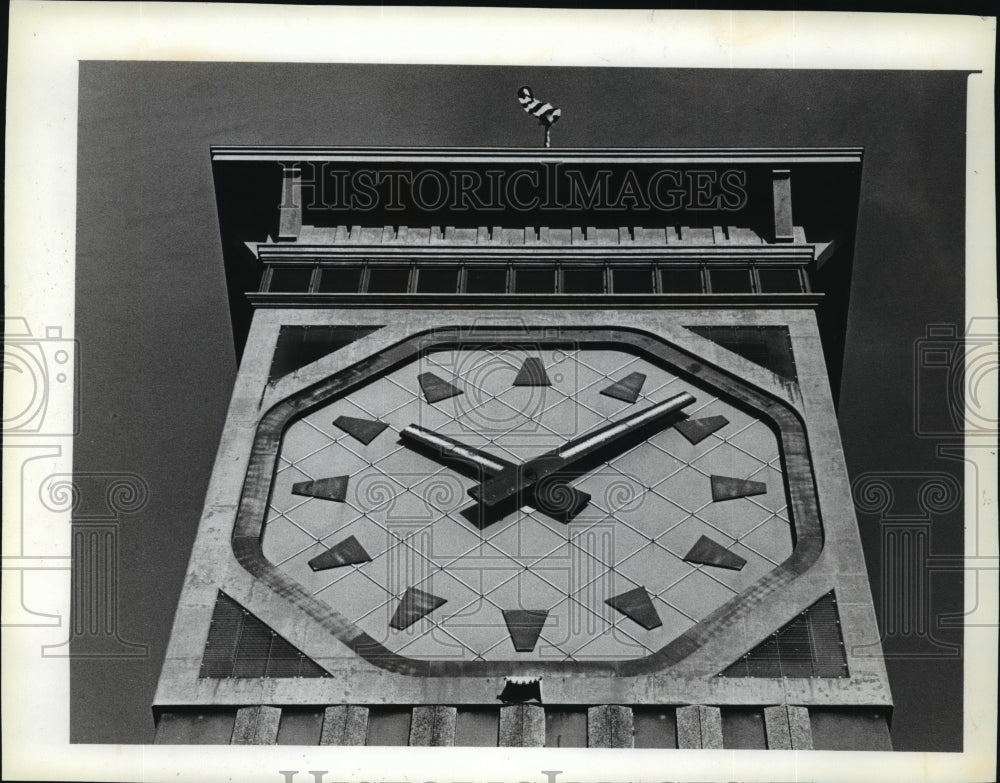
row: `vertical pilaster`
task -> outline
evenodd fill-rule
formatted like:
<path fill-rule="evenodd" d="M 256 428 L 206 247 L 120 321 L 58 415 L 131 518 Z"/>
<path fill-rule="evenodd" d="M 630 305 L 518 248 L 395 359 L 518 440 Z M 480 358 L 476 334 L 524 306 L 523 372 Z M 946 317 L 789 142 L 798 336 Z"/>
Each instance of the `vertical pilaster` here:
<path fill-rule="evenodd" d="M 279 223 L 278 240 L 298 239 L 302 226 L 302 181 L 300 168 L 296 165 L 285 165 L 283 169 L 282 197 L 279 209 Z"/>
<path fill-rule="evenodd" d="M 677 748 L 682 749 L 697 749 L 701 747 L 701 734 L 700 717 L 697 705 L 677 707 L 676 713 L 677 733 Z"/>
<path fill-rule="evenodd" d="M 810 722 L 807 708 L 798 706 L 771 706 L 764 709 L 766 737 L 768 749 L 787 750 L 811 750 L 813 746 Z"/>
<path fill-rule="evenodd" d="M 343 705 L 329 706 L 324 712 L 320 741 L 320 745 L 353 746 L 365 746 L 367 734 L 369 713 L 368 707 Z"/>
<path fill-rule="evenodd" d="M 813 750 L 813 745 L 810 718 L 808 708 L 801 706 L 788 706 L 787 709 L 791 746 L 793 750 Z"/>
<path fill-rule="evenodd" d="M 237 710 L 236 718 L 231 740 L 232 745 L 272 745 L 276 742 L 281 716 L 281 708 L 263 705 L 254 706 L 242 707 Z"/>
<path fill-rule="evenodd" d="M 457 708 L 448 706 L 421 706 L 413 708 L 410 730 L 409 742 L 410 746 L 454 746 L 456 729 Z"/>
<path fill-rule="evenodd" d="M 786 169 L 774 169 L 773 175 L 774 238 L 776 242 L 790 242 L 794 241 L 790 171 Z"/>
<path fill-rule="evenodd" d="M 721 713 L 720 708 L 708 706 L 699 705 L 701 722 L 701 728 L 702 748 L 707 749 L 723 749 L 723 739 Z"/>
<path fill-rule="evenodd" d="M 677 748 L 682 749 L 723 749 L 721 712 L 719 708 L 701 705 L 691 705 L 677 708 L 676 712 L 677 728 Z"/>
<path fill-rule="evenodd" d="M 519 704 L 501 708 L 499 728 L 499 747 L 543 747 L 545 743 L 545 718 L 544 709 L 540 706 L 536 705 Z"/>
<path fill-rule="evenodd" d="M 588 708 L 587 723 L 588 747 L 595 748 L 634 748 L 634 728 L 633 713 L 630 707 L 615 705 L 602 705 Z"/>
<path fill-rule="evenodd" d="M 783 750 L 791 750 L 791 745 L 787 709 L 783 706 L 769 706 L 764 709 L 765 729 L 768 749 Z"/>

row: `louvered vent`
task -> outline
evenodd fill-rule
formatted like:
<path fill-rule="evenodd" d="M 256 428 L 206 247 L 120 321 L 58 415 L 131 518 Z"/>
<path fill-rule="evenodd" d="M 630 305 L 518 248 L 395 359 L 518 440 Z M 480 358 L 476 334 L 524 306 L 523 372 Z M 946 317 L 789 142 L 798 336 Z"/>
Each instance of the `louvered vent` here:
<path fill-rule="evenodd" d="M 784 326 L 686 326 L 689 330 L 724 347 L 748 360 L 766 368 L 778 375 L 792 381 L 797 381 L 797 371 L 788 328 Z"/>
<path fill-rule="evenodd" d="M 296 370 L 380 329 L 380 326 L 327 326 L 323 325 L 303 326 L 282 325 L 280 329 L 269 375 L 269 381 L 273 381 Z"/>
<path fill-rule="evenodd" d="M 848 671 L 835 594 L 831 591 L 791 621 L 718 675 L 729 677 L 847 677 Z"/>
<path fill-rule="evenodd" d="M 217 597 L 199 676 L 205 678 L 252 678 L 329 677 L 328 673 L 228 596 L 220 591 Z"/>

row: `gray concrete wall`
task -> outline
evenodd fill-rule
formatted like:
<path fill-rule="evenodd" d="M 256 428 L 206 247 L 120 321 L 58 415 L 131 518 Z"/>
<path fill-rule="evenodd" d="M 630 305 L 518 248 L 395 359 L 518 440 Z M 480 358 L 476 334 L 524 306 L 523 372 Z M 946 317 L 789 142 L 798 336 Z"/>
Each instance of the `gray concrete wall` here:
<path fill-rule="evenodd" d="M 698 355 L 704 362 L 733 373 L 791 406 L 805 420 L 824 531 L 824 546 L 817 563 L 780 593 L 771 595 L 663 674 L 623 677 L 545 675 L 546 701 L 562 704 L 771 704 L 887 706 L 891 703 L 842 452 L 814 316 L 808 310 L 683 310 L 589 311 L 584 316 L 541 310 L 532 313 L 452 311 L 447 313 L 365 310 L 258 310 L 239 373 L 154 705 L 158 706 L 229 704 L 492 704 L 503 686 L 501 678 L 412 677 L 378 668 L 341 647 L 323 627 L 243 569 L 233 555 L 230 539 L 256 428 L 262 414 L 279 401 L 414 333 L 445 325 L 535 326 L 556 328 L 569 324 L 640 328 Z M 333 675 L 323 680 L 210 680 L 197 677 L 209 620 L 217 590 L 222 589 Z M 728 679 L 713 676 L 831 589 L 836 590 L 851 676 L 826 679 Z M 695 324 L 785 325 L 789 327 L 800 381 L 795 385 L 683 328 Z M 268 385 L 268 367 L 281 324 L 331 324 L 384 324 L 385 328 Z"/>

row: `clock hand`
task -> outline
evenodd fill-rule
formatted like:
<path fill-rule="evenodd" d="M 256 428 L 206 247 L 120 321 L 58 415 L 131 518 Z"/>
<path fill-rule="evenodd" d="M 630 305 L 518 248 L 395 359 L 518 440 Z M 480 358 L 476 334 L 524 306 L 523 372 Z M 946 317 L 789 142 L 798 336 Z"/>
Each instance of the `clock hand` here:
<path fill-rule="evenodd" d="M 690 393 L 683 392 L 616 422 L 612 422 L 592 432 L 571 440 L 557 448 L 518 466 L 510 466 L 468 491 L 469 495 L 487 507 L 491 507 L 509 500 L 520 493 L 534 491 L 539 482 L 554 474 L 563 472 L 571 466 L 598 451 L 610 451 L 628 442 L 629 437 L 649 428 L 655 428 L 681 409 L 696 400 Z"/>
<path fill-rule="evenodd" d="M 514 463 L 494 456 L 444 435 L 439 434 L 415 424 L 411 424 L 401 430 L 399 434 L 404 443 L 418 446 L 423 453 L 446 464 L 454 464 L 476 469 L 478 475 L 491 477 L 507 469 L 515 468 Z"/>
<path fill-rule="evenodd" d="M 400 430 L 400 436 L 404 443 L 415 447 L 422 453 L 445 464 L 475 469 L 476 477 L 480 479 L 492 477 L 508 469 L 514 469 L 518 467 L 513 463 L 462 443 L 452 438 L 433 432 L 414 423 Z M 562 522 L 569 521 L 586 506 L 590 499 L 590 495 L 574 488 L 563 482 L 558 482 L 542 497 L 536 501 L 531 492 L 526 499 L 537 506 L 538 510 Z M 502 514 L 488 514 L 478 505 L 468 510 L 467 517 L 481 528 L 497 520 Z"/>

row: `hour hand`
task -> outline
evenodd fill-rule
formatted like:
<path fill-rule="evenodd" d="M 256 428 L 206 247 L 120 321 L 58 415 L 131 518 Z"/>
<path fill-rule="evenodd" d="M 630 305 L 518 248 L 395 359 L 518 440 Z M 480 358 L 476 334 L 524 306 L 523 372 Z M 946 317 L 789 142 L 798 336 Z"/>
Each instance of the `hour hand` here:
<path fill-rule="evenodd" d="M 517 466 L 513 463 L 412 423 L 399 432 L 403 442 L 431 458 L 469 474 L 482 481 L 508 470 L 515 470 Z M 586 506 L 591 495 L 571 487 L 562 479 L 548 483 L 522 500 L 526 503 L 530 503 L 543 513 L 561 522 L 568 522 Z M 507 504 L 496 504 L 488 509 L 478 503 L 462 512 L 465 517 L 479 528 L 484 528 L 503 517 L 519 503 Z"/>
<path fill-rule="evenodd" d="M 513 497 L 527 496 L 578 464 L 597 454 L 605 458 L 631 443 L 633 438 L 644 435 L 668 421 L 684 407 L 694 402 L 694 397 L 685 391 L 664 401 L 637 412 L 617 422 L 612 422 L 521 465 L 507 468 L 469 490 L 469 494 L 487 508 L 510 502 Z"/>
<path fill-rule="evenodd" d="M 462 469 L 473 477 L 483 480 L 515 467 L 513 463 L 462 443 L 452 438 L 432 431 L 412 423 L 400 431 L 400 436 L 405 444 L 416 447 L 422 454 L 452 467 Z"/>

